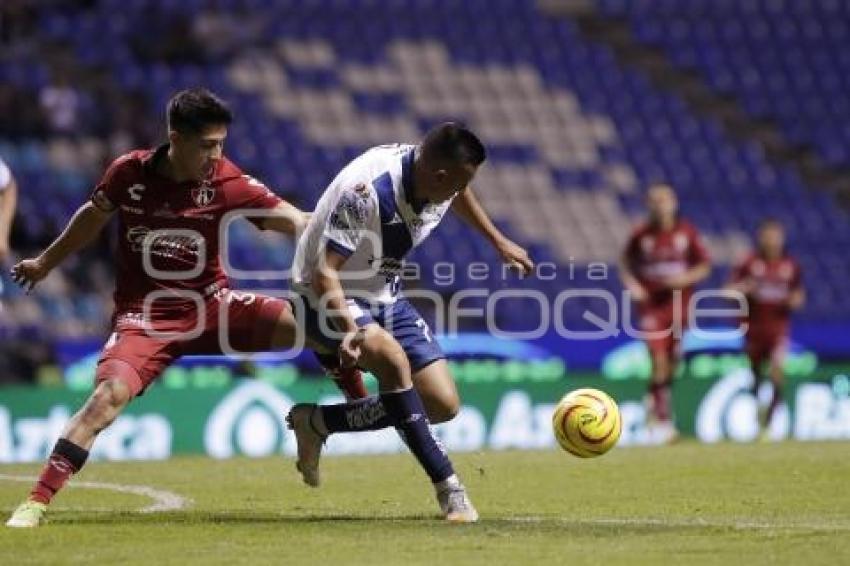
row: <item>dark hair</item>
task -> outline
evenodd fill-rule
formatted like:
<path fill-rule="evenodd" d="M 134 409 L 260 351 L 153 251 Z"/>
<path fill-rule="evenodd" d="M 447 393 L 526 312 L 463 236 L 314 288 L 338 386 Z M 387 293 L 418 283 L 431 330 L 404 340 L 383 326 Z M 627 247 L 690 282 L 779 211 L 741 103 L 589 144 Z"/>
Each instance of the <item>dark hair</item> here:
<path fill-rule="evenodd" d="M 428 131 L 421 144 L 423 154 L 439 160 L 445 160 L 466 165 L 469 164 L 477 166 L 484 162 L 486 158 L 486 151 L 484 145 L 476 135 L 462 125 L 450 121 L 439 125 Z"/>
<path fill-rule="evenodd" d="M 168 128 L 177 132 L 198 134 L 206 127 L 214 125 L 229 125 L 233 119 L 233 114 L 226 103 L 208 90 L 203 88 L 194 88 L 181 91 L 174 95 L 168 103 L 167 110 Z"/>

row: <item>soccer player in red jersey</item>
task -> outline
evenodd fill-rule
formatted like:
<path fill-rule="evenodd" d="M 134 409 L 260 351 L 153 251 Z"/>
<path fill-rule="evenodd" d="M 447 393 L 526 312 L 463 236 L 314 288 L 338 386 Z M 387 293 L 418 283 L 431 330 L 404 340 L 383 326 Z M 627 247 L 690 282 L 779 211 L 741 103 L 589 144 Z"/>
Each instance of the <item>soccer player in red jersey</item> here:
<path fill-rule="evenodd" d="M 649 391 L 649 411 L 653 426 L 652 431 L 654 442 L 665 443 L 675 440 L 678 435 L 672 420 L 671 399 L 671 387 L 679 356 L 679 347 L 681 336 L 688 323 L 688 305 L 696 284 L 708 277 L 711 268 L 708 254 L 697 230 L 693 225 L 678 216 L 678 201 L 673 188 L 663 183 L 650 186 L 647 196 L 648 220 L 634 231 L 627 244 L 620 260 L 620 276 L 625 288 L 637 304 L 639 329 L 645 334 L 644 338 L 651 357 L 652 369 Z"/>
<path fill-rule="evenodd" d="M 294 324 L 289 306 L 284 300 L 256 294 L 231 291 L 219 259 L 219 232 L 226 214 L 232 211 L 266 211 L 251 221 L 259 227 L 294 236 L 308 220 L 304 214 L 243 172 L 221 153 L 232 115 L 227 106 L 213 94 L 200 88 L 177 93 L 168 104 L 168 143 L 156 149 L 132 151 L 114 161 L 92 193 L 90 200 L 78 209 L 61 235 L 40 256 L 22 261 L 12 268 L 14 280 L 30 289 L 69 256 L 94 240 L 113 216 L 118 215 L 119 229 L 113 333 L 104 347 L 96 369 L 96 388 L 81 409 L 72 417 L 57 442 L 27 502 L 21 505 L 6 525 L 22 527 L 36 526 L 42 521 L 47 505 L 72 475 L 80 470 L 98 433 L 111 424 L 131 399 L 143 392 L 175 359 L 186 354 L 220 354 L 219 312 L 227 309 L 227 336 L 234 351 L 254 352 L 292 346 Z"/>
<path fill-rule="evenodd" d="M 6 524 L 11 527 L 35 527 L 43 522 L 49 501 L 83 465 L 98 433 L 110 425 L 131 399 L 145 390 L 171 362 L 183 354 L 221 354 L 227 340 L 234 351 L 253 352 L 295 347 L 300 333 L 289 302 L 261 295 L 231 291 L 219 260 L 219 232 L 231 212 L 253 217 L 259 227 L 296 235 L 306 223 L 306 214 L 283 202 L 260 183 L 244 174 L 221 153 L 232 115 L 224 103 L 206 90 L 181 91 L 168 103 L 169 144 L 154 150 L 132 152 L 113 163 L 86 203 L 76 213 L 62 234 L 39 257 L 22 261 L 13 268 L 14 280 L 30 289 L 65 258 L 93 240 L 116 211 L 119 217 L 118 281 L 115 296 L 114 333 L 105 346 L 97 366 L 95 390 L 80 411 L 73 416 L 57 442 L 28 500 L 18 507 Z M 374 406 L 383 418 L 383 427 L 396 427 L 425 472 L 434 479 L 435 495 L 448 521 L 474 522 L 478 517 L 448 457 L 431 432 L 429 417 L 411 378 L 409 364 L 392 336 L 373 325 L 344 334 L 337 352 L 351 368 L 361 362 L 379 379 L 380 395 Z M 459 155 L 444 160 L 427 153 L 418 165 L 425 198 L 438 200 L 462 190 L 477 170 Z M 314 433 L 318 446 L 304 444 L 297 428 L 299 462 L 308 460 L 309 452 L 320 453 L 321 437 Z M 517 258 L 525 252 L 516 246 Z M 270 211 L 265 215 L 250 211 Z"/>
<path fill-rule="evenodd" d="M 757 238 L 757 250 L 734 268 L 728 288 L 741 292 L 747 297 L 748 310 L 745 346 L 754 377 L 753 394 L 757 395 L 758 389 L 764 377 L 763 373 L 765 362 L 769 364 L 768 374 L 773 386 L 773 395 L 767 408 L 759 412 L 762 435 L 766 433 L 776 409 L 782 401 L 783 384 L 784 380 L 783 365 L 788 341 L 790 313 L 804 306 L 805 294 L 801 279 L 801 270 L 797 261 L 785 252 L 785 230 L 779 221 L 767 218 L 759 227 Z"/>

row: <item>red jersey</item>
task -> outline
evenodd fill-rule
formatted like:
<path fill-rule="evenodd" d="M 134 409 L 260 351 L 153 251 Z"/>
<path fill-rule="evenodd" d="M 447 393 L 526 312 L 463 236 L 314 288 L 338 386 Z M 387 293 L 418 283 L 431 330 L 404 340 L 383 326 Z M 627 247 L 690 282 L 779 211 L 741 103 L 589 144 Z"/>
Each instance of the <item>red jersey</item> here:
<path fill-rule="evenodd" d="M 665 231 L 651 223 L 646 223 L 635 229 L 627 244 L 625 253 L 629 265 L 638 281 L 648 292 L 652 303 L 664 302 L 672 299 L 672 291 L 665 289 L 663 285 L 668 278 L 679 275 L 700 264 L 709 260 L 709 256 L 697 229 L 687 221 L 679 219 L 671 229 Z M 692 289 L 685 289 L 686 294 Z"/>
<path fill-rule="evenodd" d="M 755 287 L 747 295 L 749 307 L 748 321 L 751 327 L 766 329 L 772 328 L 781 329 L 786 328 L 790 314 L 788 303 L 791 294 L 802 287 L 800 266 L 793 258 L 786 256 L 769 260 L 757 254 L 753 254 L 738 265 L 734 270 L 732 276 L 733 282 L 751 281 Z"/>
<path fill-rule="evenodd" d="M 146 296 L 155 290 L 166 296 L 169 291 L 194 291 L 204 296 L 227 286 L 227 279 L 219 260 L 219 230 L 223 216 L 230 211 L 241 209 L 272 209 L 283 201 L 261 183 L 246 175 L 226 158 L 220 159 L 206 180 L 178 183 L 157 173 L 155 165 L 168 152 L 166 145 L 154 150 L 136 150 L 116 159 L 110 166 L 90 197 L 95 206 L 106 211 L 117 210 L 119 219 L 119 235 L 117 251 L 117 282 L 114 297 L 117 312 L 141 309 Z M 156 308 L 186 304 L 188 300 L 156 300 Z M 145 245 L 150 249 L 143 255 Z"/>

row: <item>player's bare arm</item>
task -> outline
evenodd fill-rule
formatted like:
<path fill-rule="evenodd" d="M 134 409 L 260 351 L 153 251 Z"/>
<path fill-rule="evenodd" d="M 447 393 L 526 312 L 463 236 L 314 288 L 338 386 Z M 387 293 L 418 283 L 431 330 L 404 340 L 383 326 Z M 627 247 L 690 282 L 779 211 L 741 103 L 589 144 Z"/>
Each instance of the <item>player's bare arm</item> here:
<path fill-rule="evenodd" d="M 23 260 L 12 268 L 12 276 L 15 281 L 29 291 L 67 257 L 83 248 L 95 240 L 113 215 L 114 211 L 99 207 L 92 202 L 87 202 L 78 209 L 60 236 L 37 257 Z"/>
<path fill-rule="evenodd" d="M 505 263 L 516 269 L 525 276 L 534 269 L 534 264 L 526 250 L 505 236 L 494 224 L 480 203 L 471 187 L 467 187 L 459 193 L 452 203 L 452 209 L 467 223 L 488 239 L 498 252 Z"/>
<path fill-rule="evenodd" d="M 351 367 L 356 364 L 360 356 L 360 347 L 365 336 L 348 310 L 344 292 L 339 279 L 339 271 L 348 258 L 344 255 L 329 249 L 325 253 L 323 264 L 317 271 L 311 285 L 314 291 L 319 298 L 325 301 L 326 308 L 332 321 L 337 328 L 345 334 L 339 349 L 340 360 L 344 367 Z"/>
<path fill-rule="evenodd" d="M 13 176 L 5 188 L 0 187 L 0 263 L 10 255 L 10 248 L 9 239 L 17 201 L 17 185 Z"/>
<path fill-rule="evenodd" d="M 306 227 L 310 219 L 311 213 L 302 211 L 289 203 L 283 202 L 272 209 L 273 215 L 262 219 L 259 223 L 259 227 L 264 230 L 270 230 L 282 233 L 288 236 L 297 237 Z"/>
<path fill-rule="evenodd" d="M 647 300 L 649 296 L 647 291 L 640 283 L 634 274 L 627 254 L 624 253 L 620 256 L 618 264 L 619 268 L 618 270 L 619 276 L 623 285 L 635 301 L 639 302 L 643 302 Z"/>

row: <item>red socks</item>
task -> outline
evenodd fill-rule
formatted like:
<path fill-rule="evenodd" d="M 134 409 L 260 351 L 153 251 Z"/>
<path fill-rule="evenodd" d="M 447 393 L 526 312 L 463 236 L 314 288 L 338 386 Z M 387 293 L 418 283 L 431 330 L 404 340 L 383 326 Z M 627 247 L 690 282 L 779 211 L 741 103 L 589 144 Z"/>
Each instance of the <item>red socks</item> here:
<path fill-rule="evenodd" d="M 54 495 L 65 485 L 72 475 L 78 472 L 83 466 L 88 456 L 88 451 L 77 445 L 65 439 L 59 438 L 48 460 L 30 494 L 30 500 L 42 503 L 49 504 Z"/>

